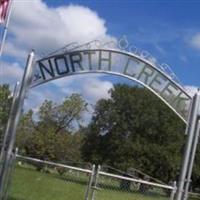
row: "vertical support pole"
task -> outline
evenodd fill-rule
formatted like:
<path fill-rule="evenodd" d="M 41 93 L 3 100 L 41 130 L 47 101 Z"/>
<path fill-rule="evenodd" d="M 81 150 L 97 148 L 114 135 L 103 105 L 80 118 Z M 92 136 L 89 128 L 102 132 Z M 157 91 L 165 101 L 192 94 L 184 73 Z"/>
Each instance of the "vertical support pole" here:
<path fill-rule="evenodd" d="M 3 141 L 1 150 L 0 161 L 0 170 L 2 170 L 3 164 L 7 150 L 8 144 L 11 136 L 10 135 L 9 129 L 11 122 L 11 117 L 9 117 L 7 124 L 6 130 L 5 132 Z M 18 94 L 19 84 L 19 82 L 17 82 L 17 84 L 15 86 L 13 94 L 13 99 L 11 107 L 9 116 L 13 115 L 12 114 L 12 112 L 10 112 L 14 109 L 14 105 L 15 105 Z M 5 187 L 2 189 L 6 188 L 7 187 L 7 183 L 8 181 L 6 178 L 4 182 Z M 5 174 L 9 174 L 9 168 L 7 168 L 7 172 L 6 170 Z M 9 166 L 12 160 L 12 157 L 9 162 Z M 6 192 L 4 195 L 6 199 Z M 5 191 L 3 189 L 3 192 L 2 193 Z"/>
<path fill-rule="evenodd" d="M 11 183 L 11 176 L 14 169 L 16 158 L 16 156 L 18 152 L 18 147 L 17 149 L 16 147 L 15 152 L 13 152 L 12 157 L 10 163 L 10 165 L 7 178 L 5 182 L 5 188 L 7 188 L 7 190 L 5 190 L 4 199 L 7 199 L 9 190 L 9 187 Z"/>
<path fill-rule="evenodd" d="M 92 172 L 91 172 L 88 184 L 85 196 L 85 200 L 89 200 L 90 189 L 91 189 L 94 177 L 95 173 L 95 165 L 92 165 Z"/>
<path fill-rule="evenodd" d="M 4 136 L 1 150 L 0 159 L 0 164 L 2 164 L 4 154 L 6 150 L 6 144 L 7 144 L 10 137 L 9 132 L 10 134 L 9 129 L 11 122 L 11 118 L 9 117 L 7 124 L 6 130 Z M 19 87 L 19 82 L 17 82 L 15 86 L 13 94 L 13 98 L 11 107 L 9 116 L 11 116 L 11 112 L 14 108 L 15 103 L 17 98 Z"/>
<path fill-rule="evenodd" d="M 178 188 L 177 193 L 176 200 L 183 200 L 183 195 L 185 183 L 187 181 L 186 178 L 188 171 L 190 159 L 192 149 L 192 145 L 194 140 L 195 133 L 195 129 L 198 127 L 196 125 L 199 113 L 200 93 L 199 95 L 199 92 L 193 97 L 190 111 L 188 121 L 187 134 L 187 138 L 185 150 L 183 160 L 181 172 L 179 179 Z M 186 190 L 185 192 L 187 192 Z"/>
<path fill-rule="evenodd" d="M 174 199 L 176 192 L 177 188 L 176 181 L 174 181 L 172 187 L 173 185 L 173 190 L 171 191 L 170 200 L 174 200 Z"/>
<path fill-rule="evenodd" d="M 192 172 L 195 158 L 197 147 L 199 139 L 200 123 L 198 118 L 197 121 L 197 126 L 195 130 L 195 134 L 193 143 L 192 148 L 192 150 L 189 163 L 188 169 L 188 173 L 186 177 L 185 191 L 183 196 L 183 200 L 187 200 L 188 198 L 188 194 L 189 188 L 191 181 Z"/>
<path fill-rule="evenodd" d="M 12 156 L 16 135 L 17 126 L 19 122 L 26 93 L 28 89 L 32 79 L 33 67 L 34 55 L 34 51 L 32 51 L 29 55 L 27 61 L 25 70 L 18 94 L 13 104 L 12 109 L 10 113 L 9 120 L 9 122 L 6 129 L 7 131 L 6 135 L 9 136 L 9 137 L 6 143 L 1 162 L 2 162 L 2 165 L 0 173 L 0 200 L 5 200 L 4 196 L 5 192 L 4 191 L 8 188 L 5 188 L 5 182 L 6 178 L 8 175 L 9 168 L 10 166 L 10 162 L 12 158 Z"/>
<path fill-rule="evenodd" d="M 92 200 L 95 200 L 95 191 L 97 190 L 97 186 L 99 175 L 99 174 L 101 167 L 102 166 L 98 165 L 95 175 L 95 178 L 92 192 Z"/>

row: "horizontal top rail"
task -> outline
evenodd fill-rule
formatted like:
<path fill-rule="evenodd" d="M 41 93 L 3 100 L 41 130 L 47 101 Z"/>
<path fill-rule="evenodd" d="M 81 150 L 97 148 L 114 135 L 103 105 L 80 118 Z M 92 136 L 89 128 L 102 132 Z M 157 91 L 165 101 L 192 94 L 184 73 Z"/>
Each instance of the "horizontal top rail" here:
<path fill-rule="evenodd" d="M 68 166 L 70 165 L 61 164 L 49 161 L 46 161 L 38 159 L 25 156 L 22 156 L 17 154 L 16 157 L 19 158 L 24 159 L 22 160 L 27 160 L 35 162 L 37 162 L 49 165 L 60 167 L 68 169 L 70 169 L 82 172 L 88 173 L 92 173 L 92 170 L 84 169 L 78 167 Z"/>
<path fill-rule="evenodd" d="M 127 175 L 131 178 L 138 178 L 138 177 L 131 174 L 130 172 L 135 171 L 136 172 L 139 174 L 141 174 L 141 175 L 149 177 L 150 179 L 160 184 L 165 185 L 167 184 L 163 182 L 145 173 L 139 170 L 132 167 L 128 169 L 130 170 L 128 170 L 129 172 L 127 173 L 126 173 L 120 170 L 110 166 L 106 165 L 104 166 L 108 168 L 109 168 L 118 172 L 122 174 L 126 174 Z"/>
<path fill-rule="evenodd" d="M 170 189 L 171 190 L 176 189 L 172 186 L 164 185 L 155 183 L 142 180 L 131 178 L 118 175 L 116 175 L 108 173 L 101 171 L 99 171 L 99 175 L 108 176 L 114 178 L 121 179 L 134 182 L 140 183 L 144 184 L 158 187 L 166 189 Z"/>

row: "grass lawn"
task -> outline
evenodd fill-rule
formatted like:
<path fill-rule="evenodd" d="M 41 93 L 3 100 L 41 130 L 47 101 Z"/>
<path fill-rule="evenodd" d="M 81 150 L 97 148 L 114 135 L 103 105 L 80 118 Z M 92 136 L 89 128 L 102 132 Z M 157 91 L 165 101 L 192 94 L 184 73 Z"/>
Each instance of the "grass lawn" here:
<path fill-rule="evenodd" d="M 9 193 L 9 200 L 84 200 L 84 198 L 86 187 L 86 180 L 90 177 L 84 176 L 86 177 L 78 177 L 83 180 L 79 181 L 69 181 L 70 177 L 66 179 L 60 177 L 59 175 L 42 173 L 30 168 L 21 167 L 17 166 L 14 173 L 11 187 Z M 99 189 L 101 190 L 96 191 L 95 196 L 95 200 L 165 200 L 170 199 L 159 195 L 154 195 L 148 194 L 144 195 L 134 192 L 125 192 L 118 190 Z"/>
<path fill-rule="evenodd" d="M 84 199 L 85 190 L 86 186 L 82 184 L 78 183 L 74 183 L 65 181 L 51 174 L 42 173 L 34 170 L 25 168 L 17 167 L 15 170 L 13 178 L 11 187 L 9 193 L 9 199 L 7 200 L 63 200 L 67 199 L 72 200 L 79 200 Z"/>
<path fill-rule="evenodd" d="M 96 197 L 97 200 L 169 200 L 169 198 L 167 198 L 159 196 L 143 195 L 142 195 L 138 193 L 133 193 L 117 191 L 103 190 L 104 191 L 97 192 Z"/>

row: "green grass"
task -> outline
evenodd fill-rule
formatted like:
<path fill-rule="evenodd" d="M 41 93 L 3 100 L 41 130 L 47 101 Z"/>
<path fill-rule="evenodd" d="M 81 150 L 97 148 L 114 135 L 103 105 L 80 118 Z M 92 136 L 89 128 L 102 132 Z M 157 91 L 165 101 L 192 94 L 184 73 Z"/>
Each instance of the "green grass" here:
<path fill-rule="evenodd" d="M 58 177 L 51 174 L 42 173 L 34 170 L 32 169 L 17 167 L 15 170 L 9 194 L 9 200 L 63 200 L 67 199 L 72 200 L 79 200 L 83 199 L 85 191 L 85 185 L 78 183 L 76 183 L 68 182 L 58 178 Z"/>
<path fill-rule="evenodd" d="M 151 195 L 144 195 L 137 193 L 127 192 L 117 191 L 105 190 L 101 190 L 103 191 L 98 191 L 96 194 L 96 199 L 99 200 L 165 200 L 170 199 L 161 196 Z"/>
<path fill-rule="evenodd" d="M 86 176 L 76 177 L 76 174 L 71 173 L 67 173 L 68 175 L 62 178 L 58 175 L 54 173 L 48 174 L 37 171 L 33 168 L 27 167 L 21 167 L 17 166 L 13 175 L 11 187 L 9 193 L 9 200 L 84 200 L 85 193 L 87 181 L 89 177 Z M 99 190 L 95 191 L 95 200 L 165 200 L 170 199 L 164 196 L 154 193 L 148 193 L 145 195 L 136 192 L 132 192 L 122 191 L 118 189 L 109 189 L 105 187 Z"/>
<path fill-rule="evenodd" d="M 131 184 L 129 188 L 131 190 L 127 191 L 127 188 L 125 189 L 124 190 L 119 188 L 120 183 L 118 179 L 113 179 L 102 177 L 99 180 L 100 185 L 99 185 L 101 189 L 98 190 L 96 194 L 96 199 L 99 200 L 122 200 L 120 199 L 127 200 L 169 200 L 169 199 L 166 195 L 163 190 L 158 189 L 154 188 L 150 189 L 146 192 L 143 194 L 140 192 Z"/>

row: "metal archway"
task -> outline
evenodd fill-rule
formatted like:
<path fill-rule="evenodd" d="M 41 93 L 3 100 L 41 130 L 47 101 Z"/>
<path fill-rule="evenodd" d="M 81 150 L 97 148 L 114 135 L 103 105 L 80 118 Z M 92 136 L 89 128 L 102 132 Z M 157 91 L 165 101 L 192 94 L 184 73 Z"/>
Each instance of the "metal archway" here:
<path fill-rule="evenodd" d="M 180 84 L 173 80 L 173 78 L 150 62 L 132 53 L 116 49 L 98 49 L 88 49 L 69 51 L 60 54 L 56 54 L 36 61 L 34 61 L 34 52 L 31 52 L 28 58 L 22 82 L 19 88 L 15 90 L 13 104 L 11 110 L 10 117 L 8 122 L 1 153 L 1 160 L 2 164 L 0 174 L 0 199 L 4 199 L 4 193 L 6 185 L 6 178 L 9 174 L 10 163 L 12 163 L 12 153 L 15 141 L 16 130 L 24 100 L 26 94 L 29 89 L 53 80 L 67 76 L 85 73 L 100 73 L 113 74 L 127 78 L 138 82 L 147 88 L 156 95 L 178 115 L 187 125 L 187 130 L 188 136 L 180 178 L 177 196 L 177 200 L 183 200 L 187 199 L 187 193 L 190 180 L 191 172 L 194 160 L 199 132 L 199 107 L 200 95 L 196 94 L 194 98 L 189 95 Z"/>
<path fill-rule="evenodd" d="M 131 53 L 119 50 L 109 49 L 88 49 L 86 50 L 81 50 L 63 53 L 44 58 L 37 61 L 35 66 L 34 73 L 34 77 L 30 86 L 31 87 L 35 87 L 46 82 L 67 76 L 83 73 L 100 73 L 113 74 L 127 78 L 138 82 L 150 90 L 155 94 L 166 104 L 187 124 L 187 119 L 191 97 L 184 89 L 180 84 L 176 82 L 167 74 L 153 64 L 146 60 L 138 56 Z"/>

